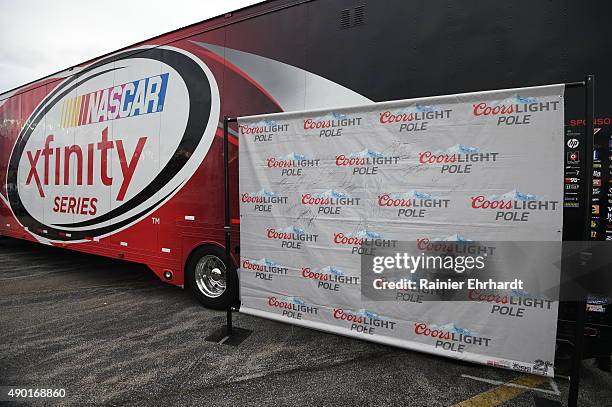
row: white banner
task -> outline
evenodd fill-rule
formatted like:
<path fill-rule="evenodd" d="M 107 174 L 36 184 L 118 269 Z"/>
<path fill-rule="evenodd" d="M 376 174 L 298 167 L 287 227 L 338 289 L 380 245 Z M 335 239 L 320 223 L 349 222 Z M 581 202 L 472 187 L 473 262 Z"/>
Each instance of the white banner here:
<path fill-rule="evenodd" d="M 375 246 L 390 247 L 397 241 L 413 241 L 425 247 L 430 242 L 479 240 L 500 241 L 562 241 L 564 86 L 554 85 L 377 103 L 365 106 L 239 118 L 240 157 L 241 264 L 239 268 L 241 312 L 415 350 L 542 375 L 553 375 L 558 302 L 529 297 L 529 292 L 509 291 L 504 301 L 472 292 L 466 301 L 422 301 L 422 291 L 406 292 L 394 301 L 363 301 L 361 293 L 361 257 L 364 239 Z"/>

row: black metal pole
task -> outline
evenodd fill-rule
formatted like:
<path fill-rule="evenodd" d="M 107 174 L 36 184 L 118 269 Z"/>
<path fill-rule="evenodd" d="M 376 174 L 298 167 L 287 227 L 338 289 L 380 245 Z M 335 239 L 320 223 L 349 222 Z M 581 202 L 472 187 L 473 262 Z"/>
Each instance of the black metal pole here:
<path fill-rule="evenodd" d="M 585 228 L 583 236 L 583 240 L 587 241 L 591 239 L 591 211 L 592 199 L 593 177 L 592 160 L 593 162 L 594 134 L 593 122 L 594 114 L 594 75 L 588 75 L 586 79 L 585 88 L 585 146 L 586 194 Z M 576 407 L 578 404 L 581 364 L 582 366 L 584 334 L 584 330 L 586 315 L 586 298 L 580 298 L 577 302 L 577 311 L 574 335 L 574 352 L 572 362 L 570 377 L 570 385 L 568 399 L 568 407 Z"/>
<path fill-rule="evenodd" d="M 229 117 L 224 116 L 223 129 L 224 135 L 223 142 L 224 176 L 224 223 L 225 245 L 226 282 L 226 288 L 229 298 L 227 303 L 226 316 L 226 333 L 228 336 L 232 334 L 232 301 L 233 289 L 231 259 L 231 236 L 230 213 L 229 171 L 229 144 L 228 140 L 229 126 Z"/>

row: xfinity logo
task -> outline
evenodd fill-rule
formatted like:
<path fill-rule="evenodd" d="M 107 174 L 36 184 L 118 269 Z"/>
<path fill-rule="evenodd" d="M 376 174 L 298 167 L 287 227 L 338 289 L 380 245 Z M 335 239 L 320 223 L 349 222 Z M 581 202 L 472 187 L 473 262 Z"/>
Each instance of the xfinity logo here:
<path fill-rule="evenodd" d="M 45 140 L 44 148 L 26 152 L 29 168 L 26 184 L 35 183 L 40 197 L 45 198 L 44 186 L 52 185 L 61 185 L 68 186 L 72 184 L 81 185 L 92 185 L 97 184 L 107 186 L 113 185 L 113 179 L 109 165 L 109 156 L 115 148 L 119 158 L 121 179 L 120 186 L 115 198 L 118 202 L 123 200 L 148 137 L 140 137 L 132 154 L 126 154 L 123 140 L 119 138 L 113 141 L 108 140 L 108 126 L 101 131 L 101 139 L 97 142 L 89 143 L 83 147 L 77 144 L 61 147 L 56 147 L 52 145 L 56 136 L 49 134 Z M 38 172 L 40 159 L 42 166 L 42 178 Z M 50 175 L 50 167 L 56 170 Z M 97 166 L 99 171 L 94 171 L 94 166 Z M 94 180 L 94 172 L 98 175 Z"/>

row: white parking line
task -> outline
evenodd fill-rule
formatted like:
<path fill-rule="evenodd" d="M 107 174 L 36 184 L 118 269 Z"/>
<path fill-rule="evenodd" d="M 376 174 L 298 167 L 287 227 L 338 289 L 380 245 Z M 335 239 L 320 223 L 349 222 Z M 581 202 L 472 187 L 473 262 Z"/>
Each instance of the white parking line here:
<path fill-rule="evenodd" d="M 560 395 L 560 392 L 556 383 L 553 379 L 550 379 L 549 384 L 550 382 L 551 388 L 557 393 L 555 394 Z"/>
<path fill-rule="evenodd" d="M 462 377 L 471 379 L 495 385 L 499 386 L 504 385 L 502 386 L 514 387 L 523 389 L 536 391 L 547 394 L 558 396 L 561 394 L 556 384 L 553 379 L 549 379 L 550 385 L 553 390 L 542 389 L 525 386 L 518 384 L 505 382 L 489 379 L 468 375 L 462 373 Z"/>

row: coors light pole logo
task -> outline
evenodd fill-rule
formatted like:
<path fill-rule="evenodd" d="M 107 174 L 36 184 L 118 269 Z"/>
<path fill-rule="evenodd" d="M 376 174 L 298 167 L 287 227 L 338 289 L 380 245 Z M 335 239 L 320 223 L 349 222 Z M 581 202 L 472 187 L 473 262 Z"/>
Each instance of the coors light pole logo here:
<path fill-rule="evenodd" d="M 307 233 L 301 228 L 295 225 L 291 225 L 282 229 L 269 228 L 265 230 L 267 239 L 279 241 L 281 242 L 280 248 L 295 249 L 300 250 L 304 248 L 304 243 L 316 243 L 318 240 L 318 235 Z"/>
<path fill-rule="evenodd" d="M 316 159 L 309 158 L 305 155 L 297 152 L 292 152 L 286 155 L 278 157 L 270 157 L 265 160 L 266 167 L 270 169 L 280 169 L 280 176 L 285 177 L 300 176 L 304 175 L 303 170 L 306 168 L 318 167 L 320 163 L 320 159 L 316 158 Z"/>
<path fill-rule="evenodd" d="M 283 205 L 287 204 L 288 197 L 272 191 L 267 190 L 264 188 L 257 192 L 251 193 L 246 192 L 241 194 L 240 202 L 243 204 L 251 204 L 255 212 L 271 212 L 274 205 Z"/>
<path fill-rule="evenodd" d="M 341 290 L 341 287 L 348 285 L 358 285 L 360 282 L 360 277 L 349 275 L 337 267 L 329 265 L 321 268 L 312 269 L 311 267 L 303 267 L 301 273 L 301 277 L 310 280 L 316 281 L 317 285 L 317 288 L 330 291 L 337 292 Z"/>
<path fill-rule="evenodd" d="M 288 267 L 280 265 L 272 260 L 265 258 L 257 260 L 252 260 L 246 259 L 242 260 L 242 269 L 250 271 L 255 273 L 255 278 L 267 281 L 272 281 L 276 276 L 288 274 Z"/>
<path fill-rule="evenodd" d="M 472 172 L 473 166 L 483 163 L 493 163 L 497 161 L 499 153 L 495 152 L 481 152 L 479 148 L 461 144 L 457 144 L 444 150 L 429 151 L 431 150 L 423 151 L 418 153 L 418 161 L 420 166 L 429 166 L 439 168 L 441 174 L 467 174 Z"/>
<path fill-rule="evenodd" d="M 77 74 L 66 79 L 46 97 L 31 114 L 14 145 L 8 169 L 7 188 L 11 208 L 19 222 L 33 234 L 51 241 L 78 241 L 110 235 L 143 218 L 178 191 L 193 174 L 209 150 L 218 122 L 220 110 L 218 87 L 211 71 L 200 60 L 183 50 L 172 47 L 156 47 L 125 51 L 95 62 Z"/>
<path fill-rule="evenodd" d="M 348 310 L 340 308 L 335 308 L 332 313 L 334 319 L 350 324 L 350 331 L 372 335 L 377 334 L 376 329 L 382 330 L 393 331 L 396 326 L 396 322 L 381 316 L 374 312 L 364 309 L 358 311 Z"/>
<path fill-rule="evenodd" d="M 342 113 L 331 112 L 324 116 L 313 118 L 307 118 L 303 120 L 303 129 L 308 132 L 311 131 L 315 131 L 317 135 L 321 138 L 339 137 L 343 135 L 343 129 L 348 127 L 361 126 L 362 117 L 355 117 Z"/>
<path fill-rule="evenodd" d="M 390 248 L 395 248 L 398 241 L 386 239 L 379 233 L 365 229 L 360 229 L 349 233 L 337 232 L 339 233 L 333 233 L 332 244 L 342 247 L 351 247 L 351 254 L 356 255 L 360 255 L 375 256 L 377 247 Z"/>
<path fill-rule="evenodd" d="M 559 210 L 560 206 L 558 201 L 547 200 L 532 194 L 524 193 L 516 190 L 512 190 L 502 195 L 495 195 L 488 197 L 484 195 L 471 196 L 471 208 L 477 210 L 487 210 L 495 213 L 494 221 L 525 222 L 529 221 L 529 217 L 532 212 L 551 211 Z"/>
<path fill-rule="evenodd" d="M 531 295 L 527 292 L 523 290 L 512 290 L 508 292 L 491 292 L 480 290 L 468 290 L 467 297 L 469 301 L 482 302 L 491 304 L 491 309 L 490 314 L 497 314 L 505 316 L 523 318 L 527 309 L 537 309 L 552 310 L 553 301 L 547 298 L 537 298 Z"/>
<path fill-rule="evenodd" d="M 480 335 L 476 332 L 466 328 L 461 327 L 454 323 L 450 323 L 443 325 L 437 325 L 424 322 L 419 322 L 414 324 L 414 334 L 424 338 L 429 339 L 429 342 L 434 342 L 434 347 L 448 351 L 463 353 L 468 346 L 473 348 L 480 347 L 489 347 L 492 341 L 491 338 L 485 337 Z"/>
<path fill-rule="evenodd" d="M 416 104 L 415 106 L 409 107 L 394 111 L 389 110 L 379 113 L 379 122 L 384 125 L 392 124 L 396 127 L 398 132 L 414 132 L 427 131 L 429 126 L 432 121 L 447 120 L 451 118 L 452 109 L 444 109 L 434 106 Z"/>
<path fill-rule="evenodd" d="M 278 134 L 287 132 L 289 124 L 278 123 L 273 120 L 265 119 L 260 121 L 246 125 L 239 125 L 239 131 L 241 135 L 246 135 L 252 138 L 253 142 L 272 142 Z"/>
<path fill-rule="evenodd" d="M 268 307 L 274 309 L 281 311 L 281 315 L 287 317 L 295 319 L 304 319 L 304 316 L 313 315 L 318 315 L 319 307 L 307 304 L 302 298 L 295 296 L 283 296 L 279 298 L 275 297 L 268 297 L 267 302 Z"/>
<path fill-rule="evenodd" d="M 399 156 L 388 156 L 380 152 L 366 148 L 364 150 L 347 154 L 340 154 L 335 156 L 335 165 L 338 167 L 350 169 L 353 175 L 363 175 L 367 176 L 371 175 L 375 175 L 379 173 L 380 166 L 387 166 L 398 165 L 400 158 Z"/>
<path fill-rule="evenodd" d="M 377 205 L 382 208 L 392 208 L 397 210 L 397 217 L 418 218 L 425 218 L 430 208 L 440 208 L 447 209 L 450 203 L 450 199 L 435 198 L 429 194 L 424 192 L 413 190 L 404 193 L 382 194 L 378 195 L 377 200 Z"/>
<path fill-rule="evenodd" d="M 330 190 L 318 193 L 302 193 L 300 200 L 301 204 L 305 206 L 312 206 L 317 207 L 317 214 L 336 215 L 341 215 L 341 211 L 343 208 L 359 206 L 361 198 L 352 196 L 344 191 Z"/>
<path fill-rule="evenodd" d="M 528 125 L 532 123 L 532 115 L 544 112 L 557 111 L 561 106 L 560 100 L 552 101 L 542 101 L 535 97 L 525 97 L 518 95 L 499 101 L 479 102 L 472 105 L 472 113 L 473 117 L 494 118 L 497 126 L 513 126 Z"/>

